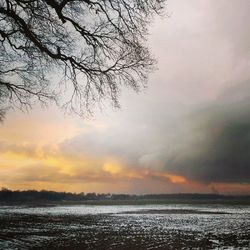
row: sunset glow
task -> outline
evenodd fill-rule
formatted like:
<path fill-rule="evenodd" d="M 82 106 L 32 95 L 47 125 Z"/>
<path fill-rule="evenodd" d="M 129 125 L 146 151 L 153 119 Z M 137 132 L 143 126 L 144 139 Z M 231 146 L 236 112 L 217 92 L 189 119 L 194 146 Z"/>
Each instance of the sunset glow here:
<path fill-rule="evenodd" d="M 209 192 L 236 193 L 248 193 L 249 185 L 233 183 L 232 184 L 220 183 L 204 183 L 190 180 L 184 176 L 178 175 L 162 169 L 154 164 L 138 163 L 138 165 L 130 165 L 129 159 L 125 159 L 118 155 L 102 154 L 95 155 L 88 147 L 85 152 L 83 147 L 80 152 L 64 152 L 63 145 L 78 133 L 88 133 L 86 128 L 83 124 L 82 130 L 72 124 L 65 130 L 61 126 L 56 124 L 50 127 L 45 133 L 43 124 L 38 125 L 34 120 L 34 125 L 31 122 L 27 130 L 21 122 L 28 123 L 28 121 L 19 121 L 19 126 L 22 127 L 22 139 L 11 135 L 11 120 L 5 122 L 2 126 L 5 132 L 2 136 L 0 151 L 0 183 L 2 187 L 25 190 L 26 189 L 49 189 L 58 191 L 87 192 L 108 192 L 143 193 L 152 192 L 161 193 L 184 192 Z M 36 130 L 32 132 L 32 138 L 30 138 L 30 130 L 33 126 Z M 97 131 L 102 131 L 104 126 L 98 126 Z"/>

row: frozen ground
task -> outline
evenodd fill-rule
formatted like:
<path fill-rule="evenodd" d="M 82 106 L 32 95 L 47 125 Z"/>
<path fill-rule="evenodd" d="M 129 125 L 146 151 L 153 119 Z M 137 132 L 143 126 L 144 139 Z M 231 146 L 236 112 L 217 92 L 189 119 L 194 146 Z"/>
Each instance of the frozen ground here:
<path fill-rule="evenodd" d="M 77 206 L 28 207 L 0 207 L 0 249 L 119 249 L 250 249 L 250 206 L 200 205 L 135 205 L 125 206 L 113 205 L 111 206 L 83 205 Z"/>

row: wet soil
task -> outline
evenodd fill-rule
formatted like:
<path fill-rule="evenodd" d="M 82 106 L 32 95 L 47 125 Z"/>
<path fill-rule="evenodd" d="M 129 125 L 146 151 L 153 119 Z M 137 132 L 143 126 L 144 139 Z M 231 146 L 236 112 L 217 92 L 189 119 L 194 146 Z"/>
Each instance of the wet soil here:
<path fill-rule="evenodd" d="M 170 211 L 162 210 L 156 215 L 156 210 L 147 210 L 130 213 L 114 214 L 76 215 L 40 215 L 18 214 L 10 214 L 6 213 L 0 216 L 0 249 L 56 249 L 60 250 L 73 249 L 90 249 L 118 249 L 122 250 L 129 249 L 133 250 L 146 249 L 235 249 L 250 249 L 250 229 L 249 218 L 241 220 L 237 217 L 225 214 L 198 213 L 192 210 L 179 212 L 179 214 L 174 210 Z"/>

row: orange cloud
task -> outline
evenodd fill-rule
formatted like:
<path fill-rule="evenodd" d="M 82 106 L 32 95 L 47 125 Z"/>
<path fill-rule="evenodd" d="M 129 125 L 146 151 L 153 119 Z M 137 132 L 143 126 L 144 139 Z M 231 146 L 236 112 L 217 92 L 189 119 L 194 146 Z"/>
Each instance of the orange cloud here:
<path fill-rule="evenodd" d="M 64 152 L 60 151 L 60 143 L 73 136 L 80 131 L 87 130 L 86 125 L 83 130 L 71 125 L 65 126 L 55 122 L 48 125 L 38 119 L 38 121 L 25 122 L 21 121 L 18 125 L 18 130 L 20 134 L 16 136 L 17 131 L 12 121 L 0 131 L 0 186 L 4 186 L 15 189 L 50 189 L 60 191 L 64 190 L 74 192 L 90 192 L 143 193 L 201 192 L 207 192 L 216 191 L 224 193 L 249 193 L 250 185 L 240 184 L 231 184 L 217 183 L 208 185 L 196 182 L 192 182 L 183 176 L 174 174 L 162 170 L 156 166 L 141 166 L 132 165 L 124 159 L 120 159 L 118 155 L 99 155 L 89 154 L 82 149 L 82 153 Z M 105 129 L 105 126 L 98 125 L 96 129 Z"/>
<path fill-rule="evenodd" d="M 186 181 L 183 177 L 173 175 L 158 171 L 154 171 L 149 169 L 127 166 L 118 159 L 112 158 L 97 159 L 84 155 L 75 157 L 61 154 L 59 150 L 51 149 L 49 146 L 45 147 L 40 147 L 32 144 L 32 150 L 28 150 L 31 145 L 20 146 L 9 144 L 0 154 L 0 184 L 3 186 L 14 187 L 24 189 L 32 187 L 34 189 L 43 189 L 51 187 L 55 190 L 69 190 L 70 184 L 70 190 L 79 191 L 85 191 L 87 184 L 93 186 L 94 191 L 100 187 L 107 189 L 116 184 L 116 190 L 121 190 L 131 181 L 135 181 L 144 179 L 150 181 L 155 181 L 175 184 L 182 183 Z"/>
<path fill-rule="evenodd" d="M 190 181 L 183 176 L 175 175 L 165 171 L 157 170 L 150 168 L 130 166 L 116 158 L 95 158 L 85 155 L 75 157 L 72 155 L 62 155 L 59 150 L 48 146 L 41 147 L 34 144 L 17 145 L 7 144 L 0 152 L 0 185 L 19 189 L 50 189 L 59 191 L 62 190 L 76 192 L 89 192 L 93 191 L 100 192 L 127 192 L 134 193 L 139 192 L 143 193 L 150 192 L 163 192 L 167 193 L 176 192 L 210 192 L 215 190 L 222 193 L 247 193 L 250 189 L 250 185 L 217 183 L 208 185 Z"/>

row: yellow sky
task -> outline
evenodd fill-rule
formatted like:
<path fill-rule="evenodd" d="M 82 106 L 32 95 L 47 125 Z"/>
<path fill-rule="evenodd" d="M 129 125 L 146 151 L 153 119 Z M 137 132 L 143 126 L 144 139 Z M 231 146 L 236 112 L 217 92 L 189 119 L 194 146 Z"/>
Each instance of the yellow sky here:
<path fill-rule="evenodd" d="M 84 147 L 80 152 L 66 152 L 61 149 L 61 145 L 66 141 L 80 134 L 87 134 L 89 129 L 103 130 L 105 123 L 95 125 L 95 120 L 88 120 L 74 119 L 55 112 L 53 117 L 49 111 L 34 111 L 29 114 L 24 114 L 12 113 L 1 126 L 0 133 L 0 186 L 12 189 L 38 189 L 36 190 L 46 189 L 60 191 L 83 192 L 102 192 L 125 193 L 161 193 L 184 192 L 210 192 L 214 190 L 230 193 L 235 192 L 239 193 L 243 192 L 247 193 L 249 186 L 237 184 L 231 185 L 220 183 L 207 185 L 191 181 L 187 179 L 183 176 L 175 175 L 160 169 L 156 166 L 137 166 L 131 165 L 117 155 L 99 155 L 89 154 L 88 148 L 84 154 Z"/>

